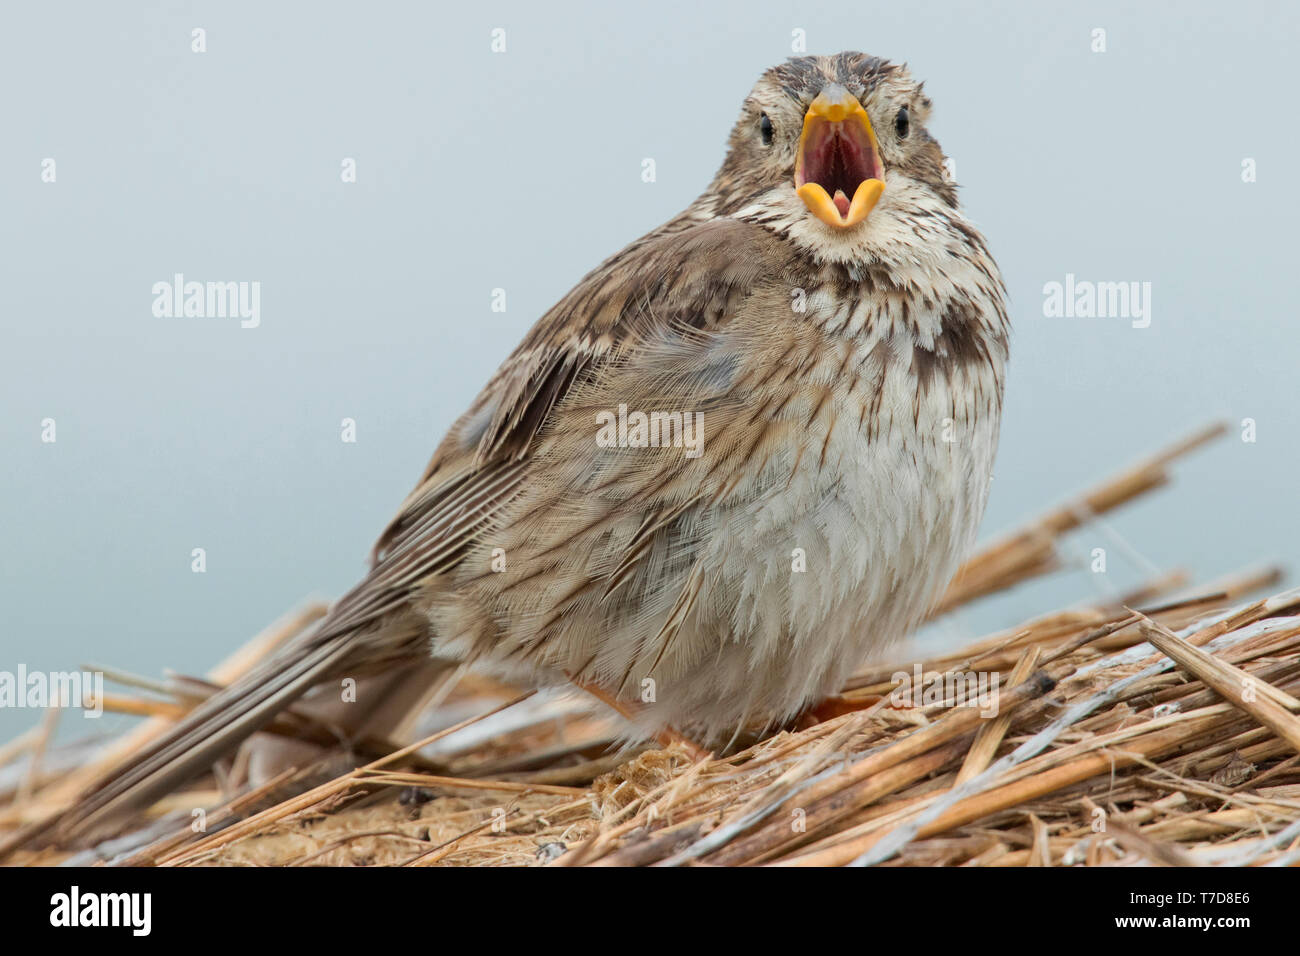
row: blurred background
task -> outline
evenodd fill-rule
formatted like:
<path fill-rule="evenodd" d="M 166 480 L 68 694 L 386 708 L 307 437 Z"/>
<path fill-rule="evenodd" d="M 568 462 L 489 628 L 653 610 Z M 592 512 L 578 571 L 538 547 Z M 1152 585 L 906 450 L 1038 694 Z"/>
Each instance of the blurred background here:
<path fill-rule="evenodd" d="M 741 101 L 761 70 L 787 57 L 800 30 L 811 54 L 856 49 L 908 63 L 936 102 L 931 129 L 953 159 L 966 210 L 988 237 L 1009 285 L 1015 336 L 1000 454 L 983 537 L 1011 528 L 1212 418 L 1231 422 L 1229 436 L 1176 466 L 1176 483 L 1076 535 L 1078 566 L 968 609 L 928 630 L 927 642 L 957 642 L 1065 604 L 1134 587 L 1157 569 L 1186 567 L 1200 580 L 1268 560 L 1300 558 L 1294 291 L 1300 138 L 1295 122 L 1297 8 L 1279 3 L 898 3 L 659 2 L 614 9 L 612 4 L 223 3 L 10 4 L 0 16 L 0 329 L 0 671 L 105 664 L 156 676 L 164 667 L 199 674 L 307 596 L 336 597 L 363 575 L 368 548 L 421 471 L 437 441 L 531 324 L 594 264 L 684 207 L 711 179 Z M 178 272 L 193 280 L 261 282 L 260 326 L 245 330 L 237 319 L 155 318 L 152 286 Z M 1121 319 L 1044 318 L 1043 287 L 1073 274 L 1080 280 L 1151 282 L 1150 327 Z M 40 720 L 39 711 L 0 709 L 0 740 Z M 1086 563 L 1092 547 L 1108 547 L 1107 574 L 1091 574 Z M 192 549 L 206 550 L 206 573 L 191 572 Z M 356 442 L 340 441 L 342 419 L 356 420 Z M 43 419 L 55 419 L 57 442 L 42 442 Z M 496 288 L 507 290 L 505 313 L 490 308 Z M 1240 440 L 1245 418 L 1255 421 L 1257 441 Z M 642 182 L 643 159 L 655 160 L 656 181 Z M 505 52 L 492 52 L 493 29 L 504 30 Z"/>

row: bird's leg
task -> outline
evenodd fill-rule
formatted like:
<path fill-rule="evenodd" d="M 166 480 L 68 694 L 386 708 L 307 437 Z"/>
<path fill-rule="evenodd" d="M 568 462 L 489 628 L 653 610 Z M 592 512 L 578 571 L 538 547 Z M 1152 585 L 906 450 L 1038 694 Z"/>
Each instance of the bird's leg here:
<path fill-rule="evenodd" d="M 666 728 L 655 735 L 655 740 L 664 748 L 676 746 L 686 751 L 695 763 L 713 756 L 712 753 L 671 728 Z M 634 723 L 634 714 L 622 703 L 602 689 L 570 677 L 571 681 L 574 685 L 608 706 L 631 723 Z"/>
<path fill-rule="evenodd" d="M 879 703 L 885 698 L 875 694 L 853 695 L 830 695 L 808 709 L 796 719 L 796 729 L 803 730 L 843 715 L 867 709 Z"/>

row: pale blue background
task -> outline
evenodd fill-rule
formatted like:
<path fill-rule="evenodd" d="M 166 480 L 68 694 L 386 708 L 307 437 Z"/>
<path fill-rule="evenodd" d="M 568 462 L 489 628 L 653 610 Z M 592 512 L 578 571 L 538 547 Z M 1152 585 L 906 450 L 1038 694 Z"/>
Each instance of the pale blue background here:
<path fill-rule="evenodd" d="M 1298 15 L 1282 3 L 980 4 L 733 2 L 624 5 L 345 3 L 6 3 L 0 16 L 0 577 L 0 667 L 70 668 L 92 660 L 156 675 L 164 666 L 200 672 L 308 594 L 336 596 L 359 577 L 371 542 L 415 479 L 442 433 L 537 316 L 599 260 L 679 210 L 708 183 L 741 100 L 760 71 L 788 55 L 791 29 L 804 27 L 812 53 L 854 48 L 909 62 L 937 103 L 932 129 L 956 161 L 966 207 L 987 234 L 1009 282 L 1016 332 L 1005 425 L 986 534 L 1009 527 L 1211 417 L 1258 419 L 1259 443 L 1223 442 L 1179 467 L 1175 486 L 1113 517 L 1112 524 L 1156 567 L 1187 566 L 1203 577 L 1300 552 L 1295 325 Z M 179 271 L 197 279 L 262 281 L 262 324 L 153 318 L 150 285 Z M 1041 286 L 1065 276 L 1153 282 L 1153 326 L 1134 331 L 1125 320 L 1043 319 Z M 953 640 L 1097 593 L 1097 580 L 1076 571 L 964 613 L 943 632 Z M 1142 575 L 1112 550 L 1110 584 L 1125 588 Z M 0 710 L 0 739 L 36 721 L 38 714 Z M 360 182 L 340 183 L 342 157 L 357 157 Z M 507 29 L 508 54 L 489 53 L 489 31 Z M 339 442 L 341 418 L 358 420 L 358 443 Z M 490 289 L 507 288 L 509 312 L 490 312 Z M 39 422 L 57 418 L 58 444 L 41 444 Z M 207 28 L 208 53 L 190 53 L 192 27 Z M 1240 182 L 1242 157 L 1258 160 L 1259 182 Z M 207 548 L 208 573 L 189 572 L 194 546 Z M 1089 52 L 1092 28 L 1107 29 L 1108 53 Z M 39 181 L 42 158 L 57 159 L 57 184 Z M 641 158 L 657 160 L 658 182 L 640 182 Z"/>

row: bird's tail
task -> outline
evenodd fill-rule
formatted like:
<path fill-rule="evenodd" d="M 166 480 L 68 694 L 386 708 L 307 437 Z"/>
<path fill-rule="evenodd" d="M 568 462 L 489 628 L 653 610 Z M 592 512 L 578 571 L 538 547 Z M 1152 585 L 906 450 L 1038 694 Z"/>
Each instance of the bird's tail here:
<path fill-rule="evenodd" d="M 97 836 L 132 811 L 142 809 L 234 752 L 244 741 L 298 701 L 315 686 L 347 671 L 357 656 L 356 631 L 324 632 L 320 628 L 281 649 L 242 677 L 210 696 L 150 744 L 123 758 L 88 787 L 66 811 L 40 825 L 39 830 L 63 842 L 80 842 Z M 436 675 L 454 673 L 450 662 L 430 660 L 426 651 L 419 656 L 391 659 L 376 706 L 332 709 L 330 731 L 345 739 L 357 735 L 384 736 L 404 721 L 429 695 L 423 692 L 438 683 Z M 408 689 L 393 690 L 404 681 Z"/>
<path fill-rule="evenodd" d="M 211 696 L 145 748 L 130 754 L 90 786 L 56 823 L 59 838 L 73 840 L 87 836 L 124 813 L 150 803 L 234 751 L 248 737 L 297 700 L 341 663 L 347 652 L 346 637 L 342 635 L 315 646 L 294 642 L 225 688 Z"/>

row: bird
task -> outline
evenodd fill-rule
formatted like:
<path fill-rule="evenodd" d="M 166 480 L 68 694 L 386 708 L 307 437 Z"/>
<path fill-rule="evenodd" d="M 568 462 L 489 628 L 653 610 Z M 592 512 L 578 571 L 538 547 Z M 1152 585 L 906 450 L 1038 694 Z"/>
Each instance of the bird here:
<path fill-rule="evenodd" d="M 598 265 L 538 321 L 449 431 L 374 547 L 369 572 L 310 630 L 207 700 L 87 790 L 60 821 L 65 834 L 84 833 L 154 799 L 207 769 L 288 708 L 320 708 L 347 734 L 390 730 L 469 663 L 539 686 L 577 684 L 622 709 L 635 735 L 673 732 L 716 747 L 745 727 L 779 727 L 842 686 L 847 675 L 903 638 L 922 621 L 972 544 L 987 501 L 999 434 L 1010 333 L 1004 281 L 982 235 L 962 212 L 941 146 L 926 128 L 933 104 L 906 66 L 858 52 L 793 57 L 763 73 L 745 98 L 714 180 L 689 207 Z M 366 691 L 350 709 L 332 703 L 344 678 L 360 678 Z"/>

